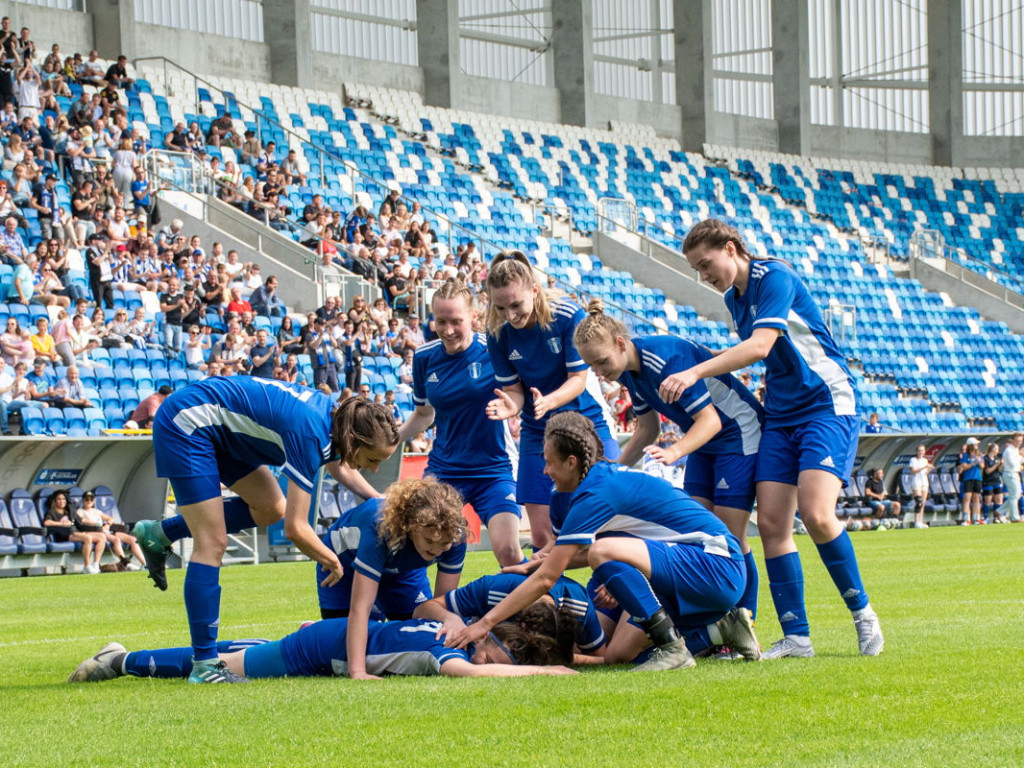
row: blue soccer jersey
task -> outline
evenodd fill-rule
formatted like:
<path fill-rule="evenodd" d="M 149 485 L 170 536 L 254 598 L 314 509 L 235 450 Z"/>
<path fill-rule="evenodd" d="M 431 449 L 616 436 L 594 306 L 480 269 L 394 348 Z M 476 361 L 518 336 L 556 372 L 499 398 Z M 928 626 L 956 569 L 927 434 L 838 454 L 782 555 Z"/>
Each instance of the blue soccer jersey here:
<path fill-rule="evenodd" d="M 484 615 L 527 580 L 528 576 L 517 574 L 496 574 L 481 577 L 445 594 L 446 606 L 451 612 L 468 619 L 475 619 Z M 566 576 L 561 576 L 548 592 L 558 607 L 567 610 L 577 619 L 579 626 L 576 644 L 582 651 L 589 651 L 601 647 L 606 640 L 595 608 L 584 587 Z"/>
<path fill-rule="evenodd" d="M 486 414 L 486 404 L 495 397 L 494 390 L 498 388 L 484 334 L 476 334 L 469 347 L 464 351 L 453 355 L 446 352 L 440 340 L 424 344 L 416 350 L 413 361 L 413 398 L 416 405 L 431 405 L 435 412 L 436 438 L 428 459 L 427 470 L 440 477 L 463 477 L 484 478 L 507 477 L 511 476 L 511 464 L 506 450 L 504 422 L 489 419 Z"/>
<path fill-rule="evenodd" d="M 589 545 L 597 538 L 609 535 L 627 535 L 648 540 L 699 545 L 709 554 L 741 558 L 738 541 L 731 534 L 723 522 L 681 490 L 662 479 L 609 462 L 600 462 L 593 466 L 569 500 L 569 508 L 556 539 L 556 545 Z"/>
<path fill-rule="evenodd" d="M 369 622 L 366 649 L 366 671 L 371 674 L 428 676 L 437 675 L 445 662 L 454 659 L 469 661 L 473 651 L 445 648 L 443 638 L 435 639 L 440 623 L 422 620 L 384 622 Z M 288 675 L 293 676 L 332 675 L 347 676 L 347 635 L 348 619 L 340 618 L 316 622 L 278 641 Z"/>
<path fill-rule="evenodd" d="M 771 328 L 782 331 L 765 360 L 766 370 L 765 413 L 778 426 L 793 426 L 811 421 L 822 415 L 857 416 L 856 387 L 845 361 L 823 320 L 822 314 L 799 277 L 787 263 L 775 260 L 756 260 L 751 262 L 746 292 L 739 296 L 734 286 L 725 293 L 725 301 L 741 338 L 749 339 L 756 328 Z"/>
<path fill-rule="evenodd" d="M 563 411 L 578 411 L 590 419 L 603 437 L 609 437 L 610 433 L 604 412 L 589 388 L 576 398 L 539 421 L 534 417 L 532 387 L 546 395 L 552 393 L 564 384 L 569 374 L 589 370 L 576 349 L 573 338 L 576 327 L 586 314 L 580 307 L 568 299 L 559 299 L 551 302 L 552 323 L 546 329 L 537 324 L 529 328 L 517 329 L 506 323 L 501 327 L 497 337 L 489 337 L 488 347 L 497 381 L 502 388 L 521 381 L 525 395 L 525 401 L 522 413 L 523 430 L 542 431 L 546 420 L 551 414 Z"/>
<path fill-rule="evenodd" d="M 321 466 L 331 460 L 330 426 L 333 404 L 327 395 L 299 385 L 244 376 L 214 377 L 193 384 L 170 395 L 157 412 L 154 429 L 156 439 L 182 446 L 181 450 L 157 451 L 157 474 L 161 477 L 186 477 L 217 472 L 217 466 L 196 465 L 203 458 L 199 453 L 189 456 L 186 441 L 200 437 L 212 445 L 217 458 L 254 465 L 280 466 L 287 477 L 308 492 L 312 492 Z"/>
<path fill-rule="evenodd" d="M 647 336 L 633 338 L 640 362 L 640 372 L 624 371 L 618 380 L 629 390 L 636 414 L 641 415 L 652 409 L 674 422 L 686 433 L 692 428 L 696 414 L 707 407 L 715 407 L 722 423 L 721 431 L 699 449 L 704 453 L 754 455 L 758 450 L 764 413 L 760 404 L 749 390 L 732 374 L 699 380 L 685 391 L 679 401 L 667 403 L 659 396 L 658 389 L 666 376 L 686 370 L 713 357 L 709 350 L 691 341 L 671 336 Z"/>
<path fill-rule="evenodd" d="M 337 554 L 342 565 L 347 570 L 353 570 L 377 582 L 386 574 L 398 574 L 424 568 L 436 563 L 440 572 L 458 574 L 462 571 L 466 550 L 465 542 L 456 543 L 436 560 L 425 560 L 419 555 L 411 542 L 407 542 L 397 550 L 392 550 L 381 537 L 378 526 L 380 521 L 383 503 L 383 499 L 370 499 L 345 512 L 328 530 L 321 540 Z"/>

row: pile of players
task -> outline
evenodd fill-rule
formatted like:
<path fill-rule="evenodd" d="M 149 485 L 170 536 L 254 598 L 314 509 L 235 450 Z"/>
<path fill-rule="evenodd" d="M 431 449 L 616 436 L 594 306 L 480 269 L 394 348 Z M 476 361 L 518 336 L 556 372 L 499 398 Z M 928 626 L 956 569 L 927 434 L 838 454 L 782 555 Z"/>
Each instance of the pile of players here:
<path fill-rule="evenodd" d="M 474 303 L 464 284 L 450 280 L 432 298 L 437 339 L 417 349 L 414 359 L 415 414 L 398 430 L 384 407 L 356 398 L 334 405 L 321 393 L 272 380 L 211 378 L 169 396 L 154 422 L 157 475 L 170 478 L 180 515 L 135 525 L 155 583 L 166 590 L 165 560 L 172 542 L 191 535 L 195 544 L 183 583 L 191 647 L 132 652 L 113 642 L 80 664 L 71 681 L 100 680 L 122 675 L 184 677 L 196 683 L 242 682 L 250 678 L 333 674 L 365 679 L 390 674 L 505 675 L 566 673 L 572 663 L 634 663 L 637 671 L 688 668 L 710 653 L 753 660 L 813 656 L 800 561 L 792 536 L 796 508 L 852 617 L 861 655 L 877 656 L 885 645 L 878 619 L 868 601 L 850 539 L 834 513 L 838 493 L 853 464 L 859 428 L 854 382 L 808 291 L 786 262 L 752 256 L 735 228 L 707 219 L 687 234 L 683 253 L 705 282 L 722 291 L 742 341 L 718 354 L 671 335 L 634 337 L 595 301 L 587 309 L 544 290 L 525 256 L 516 252 L 496 258 L 488 273 L 487 334 L 473 333 Z M 281 520 L 291 541 L 315 562 L 322 619 L 280 640 L 218 643 L 219 569 L 229 533 Z M 405 439 L 433 421 L 437 435 L 425 478 L 400 481 L 378 498 L 356 470 L 376 468 Z M 763 653 L 753 630 L 759 575 L 745 535 L 755 498 L 770 592 L 784 636 Z M 320 538 L 307 521 L 312 491 L 321 466 L 368 501 L 348 511 Z M 487 526 L 502 573 L 459 586 L 465 551 L 464 501 L 470 503 Z M 620 452 L 591 388 L 594 373 L 627 386 L 640 421 Z M 684 490 L 630 467 L 646 452 L 667 464 L 688 456 Z M 763 408 L 732 373 L 763 359 L 766 369 Z M 514 481 L 504 422 L 519 413 L 522 422 L 517 474 Z M 683 435 L 672 447 L 653 446 L 661 415 L 679 425 Z M 529 516 L 534 554 L 524 558 L 517 539 L 521 505 Z M 563 574 L 588 565 L 594 574 L 585 588 Z M 285 496 L 267 466 L 279 466 L 290 482 Z M 425 570 L 437 565 L 433 594 Z M 236 495 L 222 499 L 222 482 Z"/>

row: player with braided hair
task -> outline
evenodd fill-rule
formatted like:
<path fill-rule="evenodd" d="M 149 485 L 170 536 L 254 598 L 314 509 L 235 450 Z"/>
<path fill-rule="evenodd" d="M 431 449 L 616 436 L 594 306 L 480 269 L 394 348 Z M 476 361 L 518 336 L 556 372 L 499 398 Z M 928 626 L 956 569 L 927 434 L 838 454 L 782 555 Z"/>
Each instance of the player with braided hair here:
<path fill-rule="evenodd" d="M 582 308 L 568 299 L 549 296 L 539 283 L 527 258 L 519 250 L 495 257 L 488 274 L 488 348 L 499 387 L 485 409 L 489 418 L 503 421 L 522 412 L 520 454 L 517 481 L 517 501 L 525 506 L 530 522 L 532 542 L 535 550 L 541 549 L 552 540 L 549 511 L 552 483 L 544 474 L 543 443 L 544 427 L 551 415 L 563 411 L 580 411 L 596 424 L 608 457 L 618 457 L 619 449 L 604 413 L 596 379 L 578 353 L 573 342 L 573 332 L 584 316 Z"/>
<path fill-rule="evenodd" d="M 565 412 L 551 417 L 545 431 L 545 470 L 559 492 L 570 494 L 569 508 L 554 545 L 547 557 L 529 564 L 536 569 L 525 582 L 471 626 L 448 634 L 448 642 L 461 646 L 482 638 L 490 628 L 527 607 L 551 587 L 582 551 L 600 581 L 656 647 L 649 660 L 635 668 L 646 671 L 689 667 L 695 665 L 688 643 L 697 651 L 715 644 L 727 644 L 747 659 L 759 659 L 760 653 L 748 612 L 734 609 L 746 583 L 745 567 L 739 543 L 722 522 L 683 492 L 662 479 L 604 460 L 601 442 L 591 422 L 579 413 Z M 686 642 L 678 632 L 688 632 Z"/>
<path fill-rule="evenodd" d="M 150 575 L 158 587 L 166 589 L 165 561 L 172 542 L 192 535 L 195 547 L 184 577 L 185 603 L 196 661 L 190 682 L 235 682 L 235 675 L 217 659 L 217 632 L 220 598 L 219 571 L 229 534 L 256 526 L 264 527 L 284 518 L 286 534 L 302 552 L 325 568 L 325 587 L 340 581 L 344 572 L 336 554 L 320 540 L 308 522 L 310 503 L 322 467 L 361 494 L 368 486 L 355 470 L 374 469 L 391 455 L 399 443 L 396 426 L 387 407 L 354 399 L 342 403 L 336 410 L 327 395 L 298 385 L 251 377 L 213 377 L 169 395 L 157 413 L 153 424 L 156 474 L 170 480 L 180 514 L 162 521 L 141 521 L 133 529 L 146 554 Z M 278 466 L 290 482 L 285 496 L 268 466 Z M 222 483 L 238 496 L 222 499 Z"/>
<path fill-rule="evenodd" d="M 598 375 L 627 387 L 639 418 L 637 429 L 623 448 L 619 462 L 632 467 L 645 452 L 668 466 L 687 455 L 684 491 L 723 520 L 740 542 L 747 569 L 747 582 L 739 606 L 748 610 L 756 619 L 758 578 L 755 560 L 745 537 L 755 497 L 754 473 L 764 413 L 756 398 L 733 374 L 727 374 L 698 381 L 673 402 L 664 401 L 657 390 L 666 377 L 712 358 L 710 350 L 687 339 L 666 335 L 630 337 L 623 323 L 605 313 L 601 299 L 593 299 L 587 307 L 588 315 L 577 327 L 574 339 L 580 354 Z M 678 424 L 684 435 L 668 448 L 653 444 L 661 430 L 659 414 Z"/>
<path fill-rule="evenodd" d="M 319 564 L 316 576 L 322 618 L 350 618 L 347 639 L 348 675 L 353 678 L 370 679 L 366 666 L 367 626 L 375 609 L 391 620 L 410 619 L 417 604 L 431 599 L 432 594 L 426 571 L 428 566 L 437 564 L 435 589 L 441 596 L 458 586 L 466 551 L 466 523 L 462 514 L 463 498 L 455 488 L 434 478 L 427 477 L 402 480 L 390 486 L 382 499 L 371 499 L 345 512 L 324 534 L 322 541 L 340 559 L 345 575 L 335 584 L 329 583 L 330 572 Z"/>

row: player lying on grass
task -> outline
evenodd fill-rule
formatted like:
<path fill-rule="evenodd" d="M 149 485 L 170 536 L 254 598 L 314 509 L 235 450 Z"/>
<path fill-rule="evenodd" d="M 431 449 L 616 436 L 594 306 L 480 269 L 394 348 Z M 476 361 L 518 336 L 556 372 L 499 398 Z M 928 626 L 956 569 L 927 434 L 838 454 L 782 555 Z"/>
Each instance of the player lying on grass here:
<path fill-rule="evenodd" d="M 635 669 L 645 671 L 689 667 L 696 664 L 678 630 L 692 631 L 703 644 L 727 644 L 750 660 L 761 656 L 747 610 L 734 608 L 747 580 L 739 543 L 722 522 L 681 490 L 663 480 L 604 460 L 601 441 L 591 421 L 578 413 L 566 412 L 551 417 L 544 433 L 545 470 L 559 492 L 571 494 L 568 512 L 555 544 L 547 556 L 524 567 L 537 567 L 531 576 L 476 623 L 448 634 L 448 642 L 459 648 L 483 638 L 489 629 L 525 608 L 546 593 L 583 550 L 597 578 L 657 646 L 650 659 Z"/>
<path fill-rule="evenodd" d="M 572 641 L 559 643 L 550 636 L 511 624 L 499 625 L 473 645 L 461 650 L 446 647 L 438 635 L 441 625 L 431 621 L 411 620 L 407 621 L 369 624 L 365 662 L 367 671 L 375 675 L 494 677 L 569 674 L 573 672 L 564 665 L 572 661 Z M 260 678 L 287 677 L 346 676 L 350 672 L 346 644 L 349 619 L 331 619 L 313 623 L 277 641 L 245 640 L 218 644 L 220 659 L 239 681 Z M 123 676 L 170 678 L 190 677 L 193 668 L 191 647 L 173 648 L 130 652 L 117 642 L 107 643 L 96 655 L 82 661 L 69 678 L 69 682 L 96 682 Z"/>
<path fill-rule="evenodd" d="M 580 656 L 593 657 L 602 654 L 606 641 L 605 634 L 595 608 L 582 585 L 562 575 L 539 600 L 514 618 L 522 620 L 525 614 L 530 615 L 527 619 L 534 627 L 547 616 L 548 625 L 544 633 L 557 637 L 564 621 L 563 614 L 567 614 L 573 618 L 575 644 Z M 430 619 L 455 627 L 478 619 L 499 603 L 527 579 L 525 574 L 501 573 L 481 577 L 465 585 L 417 606 L 414 614 L 415 618 Z M 586 663 L 589 659 L 576 658 L 576 663 Z"/>
<path fill-rule="evenodd" d="M 436 591 L 441 595 L 458 586 L 466 551 L 462 497 L 456 489 L 433 478 L 403 480 L 389 487 L 383 499 L 371 499 L 344 513 L 324 534 L 322 541 L 339 558 L 344 574 L 336 584 L 328 584 L 329 571 L 318 565 L 316 575 L 321 618 L 350 618 L 353 626 L 347 637 L 348 675 L 354 678 L 371 677 L 365 667 L 366 640 L 365 629 L 376 607 L 390 620 L 410 619 L 417 604 L 430 599 L 432 594 L 426 571 L 429 565 L 437 563 Z"/>

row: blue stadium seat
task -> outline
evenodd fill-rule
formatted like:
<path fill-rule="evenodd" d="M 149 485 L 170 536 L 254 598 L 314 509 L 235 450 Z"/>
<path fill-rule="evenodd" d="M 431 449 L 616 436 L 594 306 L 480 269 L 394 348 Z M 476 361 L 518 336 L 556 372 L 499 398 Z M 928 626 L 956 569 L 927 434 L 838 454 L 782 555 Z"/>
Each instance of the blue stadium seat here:
<path fill-rule="evenodd" d="M 0 498 L 0 555 L 14 555 L 19 553 L 17 531 L 11 518 L 5 501 Z"/>
<path fill-rule="evenodd" d="M 41 554 L 48 551 L 47 538 L 35 505 L 30 495 L 23 489 L 16 489 L 11 492 L 8 502 L 8 508 L 13 525 L 19 532 L 19 539 L 18 550 L 20 554 Z"/>

